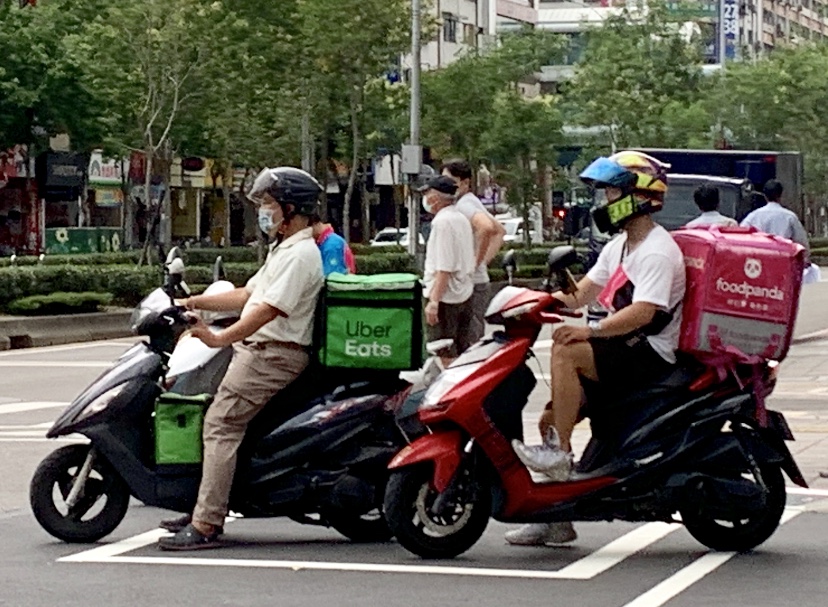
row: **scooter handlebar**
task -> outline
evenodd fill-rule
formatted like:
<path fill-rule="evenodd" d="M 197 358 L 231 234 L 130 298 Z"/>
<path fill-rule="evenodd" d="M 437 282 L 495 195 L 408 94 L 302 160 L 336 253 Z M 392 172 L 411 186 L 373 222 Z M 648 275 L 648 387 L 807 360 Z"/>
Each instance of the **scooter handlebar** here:
<path fill-rule="evenodd" d="M 553 302 L 548 306 L 546 311 L 541 315 L 548 314 L 572 318 L 583 318 L 583 312 L 579 310 L 568 308 L 557 298 L 553 298 Z"/>

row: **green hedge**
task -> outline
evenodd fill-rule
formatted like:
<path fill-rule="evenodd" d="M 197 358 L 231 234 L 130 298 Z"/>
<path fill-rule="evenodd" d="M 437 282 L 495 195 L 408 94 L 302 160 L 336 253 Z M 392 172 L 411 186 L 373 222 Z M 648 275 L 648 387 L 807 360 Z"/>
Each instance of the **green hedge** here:
<path fill-rule="evenodd" d="M 144 266 L 140 268 L 132 265 L 70 266 L 45 266 L 6 268 L 0 269 L 0 306 L 5 308 L 11 301 L 34 295 L 46 295 L 58 292 L 100 292 L 111 293 L 118 304 L 133 305 L 149 292 L 161 284 L 162 276 L 160 268 Z"/>
<path fill-rule="evenodd" d="M 68 292 L 58 292 L 47 295 L 35 295 L 15 300 L 8 305 L 8 311 L 13 314 L 22 315 L 48 315 L 86 313 L 99 311 L 101 307 L 109 305 L 113 299 L 112 294 L 107 293 L 85 292 L 80 293 Z"/>
<path fill-rule="evenodd" d="M 138 266 L 131 264 L 103 265 L 45 265 L 37 265 L 0 268 L 0 307 L 7 309 L 10 302 L 25 297 L 37 295 L 47 295 L 57 292 L 103 292 L 112 294 L 116 304 L 131 306 L 136 304 L 148 293 L 162 284 L 163 274 L 158 266 Z M 401 272 L 416 272 L 412 258 L 405 254 L 389 254 L 380 256 L 361 256 L 357 258 L 359 273 L 366 274 Z M 259 269 L 256 262 L 238 263 L 225 263 L 227 279 L 238 285 L 242 285 Z M 203 285 L 212 283 L 212 269 L 209 265 L 195 266 L 191 265 L 186 269 L 185 278 L 188 283 Z"/>

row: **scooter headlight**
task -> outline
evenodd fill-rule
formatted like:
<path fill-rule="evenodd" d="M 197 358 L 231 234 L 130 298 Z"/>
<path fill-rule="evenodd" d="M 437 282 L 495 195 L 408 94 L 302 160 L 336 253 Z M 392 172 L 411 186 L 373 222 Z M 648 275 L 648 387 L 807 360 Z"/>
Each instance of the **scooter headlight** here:
<path fill-rule="evenodd" d="M 106 410 L 109 405 L 125 390 L 127 383 L 123 383 L 105 392 L 86 405 L 76 420 L 76 422 L 83 420 L 98 414 Z"/>
<path fill-rule="evenodd" d="M 442 372 L 427 391 L 420 408 L 423 409 L 433 409 L 446 408 L 443 399 L 452 389 L 475 372 L 479 367 L 479 365 L 473 364 L 456 367 L 450 367 Z"/>

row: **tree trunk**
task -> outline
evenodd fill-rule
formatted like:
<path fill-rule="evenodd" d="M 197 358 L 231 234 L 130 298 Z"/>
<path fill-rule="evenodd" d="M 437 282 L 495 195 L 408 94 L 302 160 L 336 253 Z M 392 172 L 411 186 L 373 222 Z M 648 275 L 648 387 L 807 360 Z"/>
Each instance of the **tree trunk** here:
<path fill-rule="evenodd" d="M 364 158 L 360 162 L 362 169 L 362 173 L 363 177 L 360 181 L 360 196 L 362 207 L 362 222 L 363 226 L 362 235 L 362 242 L 366 244 L 370 241 L 372 235 L 371 222 L 371 202 L 369 198 L 365 176 L 367 171 L 367 164 Z"/>
<path fill-rule="evenodd" d="M 523 160 L 520 162 L 521 172 L 520 182 L 521 198 L 521 208 L 523 223 L 523 237 L 524 245 L 527 250 L 531 247 L 531 238 L 530 207 L 532 203 L 532 173 L 529 160 Z"/>
<path fill-rule="evenodd" d="M 343 210 L 343 235 L 347 243 L 350 242 L 350 207 L 351 201 L 355 187 L 360 153 L 360 135 L 358 119 L 358 115 L 359 109 L 358 105 L 359 101 L 358 91 L 355 87 L 351 94 L 350 105 L 352 136 L 352 157 L 348 184 L 344 199 Z"/>
<path fill-rule="evenodd" d="M 145 147 L 145 158 L 144 203 L 146 207 L 146 231 L 141 254 L 137 265 L 141 266 L 145 261 L 149 263 L 148 253 L 150 244 L 154 230 L 156 211 L 152 204 L 151 187 L 151 179 L 153 164 L 153 158 L 154 154 L 151 146 Z"/>
<path fill-rule="evenodd" d="M 321 200 L 321 217 L 326 221 L 330 221 L 328 214 L 328 194 L 327 190 L 330 160 L 330 152 L 329 129 L 326 125 L 323 137 L 322 159 L 319 165 L 320 168 L 317 173 L 317 177 L 323 189 Z"/>

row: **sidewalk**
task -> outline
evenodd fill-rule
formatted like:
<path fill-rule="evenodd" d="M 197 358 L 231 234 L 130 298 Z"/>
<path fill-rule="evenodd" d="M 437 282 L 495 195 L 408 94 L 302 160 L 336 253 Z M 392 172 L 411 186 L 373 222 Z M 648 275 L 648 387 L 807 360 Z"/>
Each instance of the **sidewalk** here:
<path fill-rule="evenodd" d="M 827 281 L 813 284 L 804 285 L 801 293 L 799 313 L 794 333 L 794 340 L 798 342 L 805 339 L 828 337 L 828 268 L 821 268 L 822 275 Z"/>

